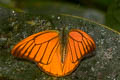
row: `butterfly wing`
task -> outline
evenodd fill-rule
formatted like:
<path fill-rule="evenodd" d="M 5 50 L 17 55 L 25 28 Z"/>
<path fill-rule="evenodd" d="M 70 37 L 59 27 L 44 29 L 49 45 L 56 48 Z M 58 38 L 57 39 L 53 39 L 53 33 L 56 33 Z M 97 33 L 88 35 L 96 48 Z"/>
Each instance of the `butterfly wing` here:
<path fill-rule="evenodd" d="M 64 73 L 63 71 L 64 74 L 68 74 L 74 70 L 77 66 L 78 65 L 80 60 L 87 54 L 94 50 L 96 46 L 95 47 L 95 43 L 91 37 L 86 33 L 80 30 L 76 29 L 75 30 L 71 30 L 68 35 L 68 41 L 66 49 L 66 56 L 63 69 Z"/>
<path fill-rule="evenodd" d="M 87 54 L 93 50 L 94 50 L 95 46 L 95 44 L 92 38 L 84 32 L 80 30 L 71 30 L 69 33 L 68 37 L 68 41 L 66 49 L 66 54 L 65 59 L 63 64 L 61 61 L 61 45 L 59 40 L 59 36 L 58 32 L 49 30 L 47 31 L 39 32 L 39 33 L 32 35 L 23 40 L 16 45 L 15 46 L 12 50 L 12 52 L 11 52 L 14 56 L 22 58 L 26 58 L 34 61 L 38 63 L 37 64 L 42 70 L 51 75 L 56 76 L 64 76 L 68 74 L 74 70 L 79 63 L 79 59 L 80 60 Z"/>
<path fill-rule="evenodd" d="M 62 66 L 61 61 L 60 48 L 59 33 L 55 31 L 48 30 L 48 31 L 39 32 L 39 33 L 32 35 L 23 40 L 16 45 L 15 46 L 12 50 L 11 52 L 14 56 L 22 58 L 28 58 L 26 59 L 32 60 L 38 63 L 36 64 L 45 72 L 54 76 L 58 76 L 62 75 Z"/>
<path fill-rule="evenodd" d="M 36 62 L 40 62 L 42 64 L 47 64 L 45 65 L 49 64 L 52 58 L 52 56 L 53 56 L 59 42 L 58 32 L 50 30 L 46 31 L 45 31 L 37 33 L 26 38 L 20 42 L 16 45 L 15 46 L 12 50 L 11 52 L 14 56 L 22 58 L 26 58 L 32 60 Z"/>
<path fill-rule="evenodd" d="M 38 66 L 44 71 L 50 75 L 58 77 L 63 76 L 64 76 L 63 73 L 62 68 L 63 70 L 63 64 L 61 62 L 61 47 L 60 42 L 57 46 L 55 53 L 52 60 L 51 59 L 51 63 L 48 65 L 44 65 L 40 63 L 38 63 Z"/>

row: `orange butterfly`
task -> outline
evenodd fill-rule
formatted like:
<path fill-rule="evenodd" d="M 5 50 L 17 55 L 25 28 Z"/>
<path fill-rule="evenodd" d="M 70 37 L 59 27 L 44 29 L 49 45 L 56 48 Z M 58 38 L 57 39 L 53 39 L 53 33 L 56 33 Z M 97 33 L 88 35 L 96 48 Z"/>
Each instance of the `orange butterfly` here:
<path fill-rule="evenodd" d="M 34 34 L 28 37 L 20 42 L 16 45 L 14 47 L 11 52 L 14 56 L 22 58 L 26 58 L 35 61 L 40 68 L 45 72 L 51 75 L 56 76 L 58 77 L 67 75 L 71 73 L 75 70 L 78 65 L 80 61 L 84 56 L 92 51 L 96 48 L 95 43 L 91 37 L 86 33 L 80 30 L 76 29 L 72 29 L 68 34 L 67 37 L 66 44 L 62 44 L 60 40 L 60 39 L 62 40 L 60 36 L 59 32 L 58 32 L 54 30 L 48 30 Z"/>

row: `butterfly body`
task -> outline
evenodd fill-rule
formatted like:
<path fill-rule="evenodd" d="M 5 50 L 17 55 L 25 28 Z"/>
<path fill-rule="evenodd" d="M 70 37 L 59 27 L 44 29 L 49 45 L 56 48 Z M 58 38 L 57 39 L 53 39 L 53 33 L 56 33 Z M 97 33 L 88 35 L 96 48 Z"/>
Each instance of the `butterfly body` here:
<path fill-rule="evenodd" d="M 53 30 L 48 30 L 34 34 L 28 37 L 17 44 L 12 50 L 12 54 L 17 57 L 24 58 L 26 58 L 32 60 L 37 63 L 38 66 L 45 72 L 51 75 L 56 76 L 58 77 L 67 75 L 74 71 L 80 62 L 81 59 L 86 55 L 95 49 L 95 44 L 92 38 L 86 33 L 80 30 L 76 29 L 72 29 L 70 32 L 66 32 L 63 29 L 62 36 L 60 32 Z M 67 33 L 67 35 L 64 34 Z"/>

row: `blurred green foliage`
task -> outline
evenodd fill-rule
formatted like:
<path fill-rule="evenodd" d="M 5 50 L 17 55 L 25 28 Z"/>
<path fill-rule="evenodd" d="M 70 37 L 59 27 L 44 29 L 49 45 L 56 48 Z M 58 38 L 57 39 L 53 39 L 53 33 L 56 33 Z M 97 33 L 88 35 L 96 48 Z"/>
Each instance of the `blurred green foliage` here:
<path fill-rule="evenodd" d="M 106 21 L 108 26 L 110 26 L 110 27 L 115 29 L 119 31 L 120 33 L 120 0 L 115 0 L 109 7 L 106 17 L 107 17 L 107 20 Z"/>
<path fill-rule="evenodd" d="M 0 0 L 1 3 L 9 6 L 23 8 L 27 7 L 31 5 L 32 7 L 36 6 L 33 4 L 38 3 L 36 5 L 40 4 L 41 5 L 40 3 L 44 2 L 46 3 L 49 2 L 47 3 L 51 2 L 49 3 L 54 2 L 52 3 L 56 2 L 69 3 L 73 3 L 77 5 L 79 5 L 79 4 L 83 6 L 90 7 L 96 7 L 100 9 L 102 8 L 103 10 L 107 8 L 111 3 L 113 0 Z"/>
<path fill-rule="evenodd" d="M 18 12 L 27 12 L 32 13 L 34 12 L 40 14 L 44 14 L 49 15 L 50 13 L 53 14 L 57 14 L 64 13 L 80 16 L 82 16 L 78 14 L 81 14 L 83 11 L 83 7 L 85 7 L 84 10 L 88 8 L 97 8 L 99 10 L 103 11 L 106 15 L 106 25 L 110 26 L 112 28 L 118 30 L 116 31 L 120 31 L 120 20 L 119 13 L 120 15 L 120 10 L 119 3 L 120 5 L 120 0 L 89 0 L 91 1 L 87 0 L 69 0 L 71 1 L 65 0 L 50 0 L 52 1 L 48 0 L 0 0 L 0 5 L 8 8 L 13 9 Z M 78 6 L 77 8 L 74 6 Z M 74 5 L 72 4 L 73 2 L 74 4 Z"/>

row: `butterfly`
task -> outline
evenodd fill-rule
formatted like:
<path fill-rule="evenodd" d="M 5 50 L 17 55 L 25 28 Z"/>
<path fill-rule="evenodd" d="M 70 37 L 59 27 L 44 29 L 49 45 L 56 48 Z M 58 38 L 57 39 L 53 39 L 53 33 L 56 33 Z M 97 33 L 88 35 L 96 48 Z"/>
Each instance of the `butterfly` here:
<path fill-rule="evenodd" d="M 59 32 L 55 30 L 48 30 L 37 33 L 30 36 L 21 41 L 13 47 L 12 52 L 11 50 L 12 55 L 21 58 L 23 58 L 31 60 L 35 62 L 41 70 L 50 75 L 54 76 L 59 77 L 67 75 L 71 73 L 76 69 L 79 64 L 81 59 L 86 55 L 92 52 L 96 47 L 94 40 L 86 33 L 84 31 L 77 29 L 71 29 L 67 35 L 66 42 L 67 43 L 62 44 L 62 39 Z"/>

